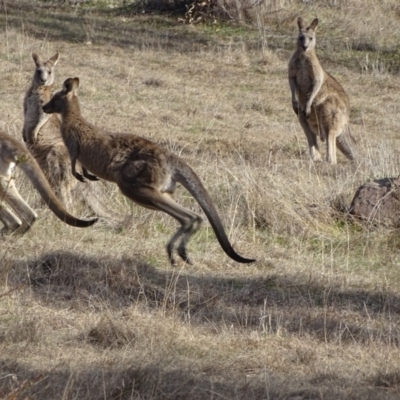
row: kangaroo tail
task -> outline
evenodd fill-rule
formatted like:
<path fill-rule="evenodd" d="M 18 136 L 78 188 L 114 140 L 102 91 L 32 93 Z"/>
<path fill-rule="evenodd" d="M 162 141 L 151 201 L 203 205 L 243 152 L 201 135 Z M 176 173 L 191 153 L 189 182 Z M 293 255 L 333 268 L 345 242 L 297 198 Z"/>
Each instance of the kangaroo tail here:
<path fill-rule="evenodd" d="M 175 159 L 179 166 L 175 171 L 175 179 L 185 187 L 198 202 L 206 215 L 224 252 L 232 259 L 240 263 L 250 263 L 255 261 L 255 259 L 248 259 L 241 256 L 235 252 L 227 236 L 220 218 L 214 205 L 207 191 L 198 177 L 190 167 L 180 159 Z"/>
<path fill-rule="evenodd" d="M 61 220 L 69 225 L 76 227 L 88 227 L 94 224 L 97 220 L 97 218 L 86 220 L 82 220 L 75 217 L 67 212 L 64 207 L 55 195 L 44 175 L 37 163 L 32 157 L 28 156 L 27 160 L 22 160 L 18 165 L 27 175 L 53 213 Z"/>
<path fill-rule="evenodd" d="M 350 127 L 351 126 L 347 125 L 347 131 L 350 138 L 354 144 L 357 144 L 358 140 L 355 137 L 351 131 Z"/>
<path fill-rule="evenodd" d="M 356 154 L 350 145 L 349 140 L 350 139 L 354 140 L 354 139 L 350 132 L 349 127 L 348 126 L 340 135 L 336 137 L 336 144 L 340 151 L 349 159 L 353 161 L 355 161 L 357 157 L 356 158 Z"/>

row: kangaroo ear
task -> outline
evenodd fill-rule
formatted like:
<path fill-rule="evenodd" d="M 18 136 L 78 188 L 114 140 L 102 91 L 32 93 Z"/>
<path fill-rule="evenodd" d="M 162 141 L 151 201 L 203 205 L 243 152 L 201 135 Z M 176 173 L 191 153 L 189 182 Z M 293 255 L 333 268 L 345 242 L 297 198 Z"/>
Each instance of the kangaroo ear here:
<path fill-rule="evenodd" d="M 59 58 L 59 54 L 58 52 L 52 56 L 47 62 L 51 67 L 54 67 L 57 63 Z"/>
<path fill-rule="evenodd" d="M 68 94 L 72 92 L 76 95 L 79 87 L 79 78 L 75 77 L 76 78 L 69 78 L 66 80 L 65 81 L 63 85 L 63 90 L 64 94 Z"/>
<path fill-rule="evenodd" d="M 80 81 L 78 77 L 74 77 L 76 78 L 73 78 L 73 86 L 74 94 L 77 94 L 78 92 L 79 85 Z"/>
<path fill-rule="evenodd" d="M 38 54 L 34 53 L 32 53 L 32 57 L 36 65 L 37 66 L 41 66 L 39 65 L 43 64 L 43 62 L 41 58 Z"/>
<path fill-rule="evenodd" d="M 303 17 L 298 17 L 297 22 L 299 29 L 300 30 L 304 29 L 305 28 L 305 24 L 303 19 L 301 18 Z"/>
<path fill-rule="evenodd" d="M 309 28 L 309 29 L 313 29 L 311 30 L 316 31 L 318 24 L 318 18 L 315 18 L 312 22 Z"/>
<path fill-rule="evenodd" d="M 68 78 L 68 79 L 64 81 L 63 88 L 63 92 L 66 94 L 70 93 L 73 89 L 74 83 L 73 85 L 73 80 L 72 78 Z"/>

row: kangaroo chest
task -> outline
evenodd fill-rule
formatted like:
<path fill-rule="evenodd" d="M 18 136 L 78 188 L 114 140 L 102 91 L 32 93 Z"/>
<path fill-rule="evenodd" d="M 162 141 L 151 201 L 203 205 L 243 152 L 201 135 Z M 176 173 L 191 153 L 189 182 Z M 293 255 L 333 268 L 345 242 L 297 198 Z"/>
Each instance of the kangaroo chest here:
<path fill-rule="evenodd" d="M 296 74 L 296 83 L 299 101 L 301 104 L 307 102 L 314 88 L 323 78 L 323 71 L 319 64 L 314 60 L 307 57 L 300 57 L 298 61 L 298 66 Z"/>

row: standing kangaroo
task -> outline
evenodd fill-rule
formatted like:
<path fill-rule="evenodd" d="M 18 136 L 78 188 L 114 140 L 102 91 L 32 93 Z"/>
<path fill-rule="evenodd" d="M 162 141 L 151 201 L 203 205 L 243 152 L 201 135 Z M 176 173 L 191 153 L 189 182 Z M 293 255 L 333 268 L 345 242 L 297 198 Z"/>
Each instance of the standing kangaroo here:
<path fill-rule="evenodd" d="M 24 146 L 14 138 L 0 130 L 0 220 L 5 224 L 0 233 L 5 234 L 16 232 L 21 234 L 26 232 L 30 228 L 37 218 L 37 214 L 23 199 L 16 188 L 12 174 L 15 167 L 18 166 L 24 171 L 48 206 L 59 219 L 68 224 L 77 227 L 87 227 L 93 225 L 98 219 L 82 220 L 76 218 L 67 212 L 56 197 L 40 168 L 35 160 Z M 5 202 L 11 207 L 12 211 L 5 206 Z"/>
<path fill-rule="evenodd" d="M 85 204 L 98 215 L 106 218 L 111 216 L 116 217 L 114 213 L 101 204 L 98 197 L 95 193 L 99 189 L 88 183 L 83 185 L 76 181 L 71 173 L 69 155 L 61 136 L 61 123 L 56 114 L 47 114 L 43 112 L 43 105 L 50 101 L 53 93 L 55 74 L 54 69 L 59 59 L 59 53 L 54 54 L 49 60 L 45 61 L 38 55 L 33 52 L 32 57 L 35 63 L 35 70 L 31 85 L 25 96 L 23 105 L 24 115 L 23 138 L 28 148 L 39 164 L 53 189 L 59 196 L 63 204 L 70 208 L 73 204 L 72 197 Z"/>
<path fill-rule="evenodd" d="M 177 251 L 178 255 L 186 262 L 191 263 L 186 250 L 187 243 L 191 237 L 199 228 L 202 220 L 200 216 L 178 204 L 171 197 L 175 190 L 177 182 L 181 183 L 196 199 L 208 218 L 222 248 L 229 257 L 238 262 L 249 263 L 256 260 L 244 258 L 235 252 L 230 243 L 218 214 L 209 195 L 196 174 L 183 160 L 154 143 L 138 136 L 130 134 L 107 132 L 89 123 L 82 117 L 77 92 L 79 85 L 79 78 L 69 78 L 64 82 L 63 89 L 55 94 L 49 103 L 43 106 L 44 113 L 61 113 L 62 120 L 61 133 L 71 159 L 72 173 L 78 180 L 94 179 L 88 171 L 103 179 L 116 183 L 123 194 L 139 205 L 151 209 L 165 212 L 177 220 L 182 225 L 168 242 L 167 249 L 170 262 L 175 265 L 173 254 L 175 243 L 181 238 Z M 76 171 L 76 160 L 82 164 L 82 175 Z"/>
<path fill-rule="evenodd" d="M 348 129 L 349 117 L 349 99 L 340 83 L 322 68 L 315 52 L 316 39 L 315 34 L 318 24 L 318 18 L 314 19 L 308 28 L 300 16 L 297 21 L 299 29 L 299 33 L 296 50 L 291 57 L 289 64 L 288 73 L 292 99 L 292 106 L 307 137 L 311 158 L 316 161 L 321 159 L 317 141 L 317 135 L 322 141 L 326 141 L 327 148 L 326 161 L 336 165 L 337 160 L 335 143 L 345 156 L 351 160 L 355 160 L 355 155 L 348 142 L 349 133 Z"/>
<path fill-rule="evenodd" d="M 53 93 L 54 77 L 54 68 L 58 61 L 59 57 L 59 53 L 54 54 L 50 59 L 44 62 L 39 55 L 32 53 L 32 57 L 35 63 L 36 67 L 32 83 L 24 98 L 23 108 L 24 110 L 24 114 L 23 137 L 24 141 L 30 145 L 36 142 L 38 133 L 44 124 L 51 118 L 56 126 L 60 126 L 56 115 L 49 115 L 43 112 L 42 108 L 44 104 L 48 102 Z"/>

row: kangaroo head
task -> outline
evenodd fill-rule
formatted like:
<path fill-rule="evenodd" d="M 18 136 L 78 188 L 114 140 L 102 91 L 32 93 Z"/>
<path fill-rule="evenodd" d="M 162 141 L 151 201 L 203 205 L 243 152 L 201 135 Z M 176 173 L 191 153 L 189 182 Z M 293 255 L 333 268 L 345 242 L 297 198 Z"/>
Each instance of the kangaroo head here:
<path fill-rule="evenodd" d="M 53 70 L 58 61 L 59 57 L 59 53 L 54 54 L 50 59 L 44 62 L 40 56 L 36 53 L 32 53 L 32 57 L 35 63 L 36 67 L 34 78 L 34 80 L 38 85 L 51 86 L 54 82 L 54 72 Z"/>
<path fill-rule="evenodd" d="M 315 48 L 316 41 L 315 34 L 318 24 L 318 18 L 315 18 L 312 22 L 310 26 L 306 27 L 306 25 L 301 17 L 298 17 L 298 21 L 297 21 L 299 29 L 298 46 L 305 52 L 309 51 Z"/>
<path fill-rule="evenodd" d="M 64 82 L 62 90 L 54 94 L 49 102 L 43 106 L 43 111 L 50 114 L 53 113 L 62 113 L 66 109 L 68 104 L 71 99 L 77 96 L 79 85 L 79 78 L 75 77 L 76 78 L 69 78 Z"/>

